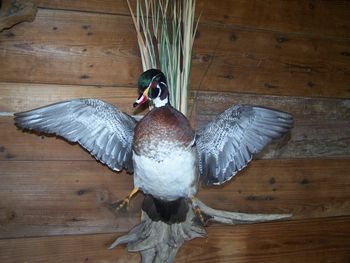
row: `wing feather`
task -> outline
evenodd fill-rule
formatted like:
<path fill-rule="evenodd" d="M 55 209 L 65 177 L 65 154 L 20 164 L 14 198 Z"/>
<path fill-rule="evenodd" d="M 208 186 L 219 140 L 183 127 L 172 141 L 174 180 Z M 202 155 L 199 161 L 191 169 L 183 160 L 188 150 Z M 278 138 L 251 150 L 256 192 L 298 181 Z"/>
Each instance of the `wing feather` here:
<path fill-rule="evenodd" d="M 132 117 L 120 111 L 112 105 L 97 99 L 76 99 L 57 103 L 29 111 L 15 114 L 15 123 L 19 128 L 32 130 L 36 132 L 54 134 L 63 137 L 71 142 L 76 142 L 86 149 L 98 160 L 105 164 L 112 169 L 118 171 L 125 167 L 129 172 L 133 172 L 132 161 L 132 148 L 133 132 L 136 122 Z"/>
<path fill-rule="evenodd" d="M 246 105 L 237 105 L 230 108 L 221 114 L 213 121 L 203 128 L 197 131 L 197 139 L 196 143 L 199 159 L 199 169 L 203 182 L 208 185 L 213 184 L 221 184 L 232 178 L 236 173 L 244 168 L 252 159 L 253 155 L 259 152 L 269 143 L 291 129 L 293 125 L 293 119 L 290 114 L 266 108 Z"/>

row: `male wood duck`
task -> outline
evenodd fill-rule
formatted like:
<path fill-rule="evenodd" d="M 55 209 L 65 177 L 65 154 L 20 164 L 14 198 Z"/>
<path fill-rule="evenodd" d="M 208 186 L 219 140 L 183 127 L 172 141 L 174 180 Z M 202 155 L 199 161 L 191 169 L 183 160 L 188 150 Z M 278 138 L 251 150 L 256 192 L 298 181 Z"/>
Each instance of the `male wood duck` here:
<path fill-rule="evenodd" d="M 261 151 L 272 139 L 277 138 L 292 128 L 293 119 L 290 114 L 266 108 L 247 105 L 237 105 L 229 108 L 204 127 L 195 132 L 184 115 L 171 106 L 166 78 L 160 70 L 151 69 L 141 74 L 138 83 L 140 95 L 134 104 L 135 108 L 149 100 L 153 102 L 154 107 L 138 122 L 132 117 L 120 111 L 112 105 L 97 99 L 75 99 L 57 103 L 29 111 L 15 114 L 15 122 L 18 127 L 42 133 L 55 134 L 63 137 L 71 142 L 77 142 L 99 161 L 116 171 L 120 171 L 124 168 L 129 172 L 134 174 L 134 189 L 122 204 L 127 204 L 132 196 L 139 190 L 154 197 L 161 202 L 174 202 L 181 198 L 190 199 L 195 196 L 199 179 L 206 185 L 222 184 L 230 179 L 250 162 L 253 155 Z"/>

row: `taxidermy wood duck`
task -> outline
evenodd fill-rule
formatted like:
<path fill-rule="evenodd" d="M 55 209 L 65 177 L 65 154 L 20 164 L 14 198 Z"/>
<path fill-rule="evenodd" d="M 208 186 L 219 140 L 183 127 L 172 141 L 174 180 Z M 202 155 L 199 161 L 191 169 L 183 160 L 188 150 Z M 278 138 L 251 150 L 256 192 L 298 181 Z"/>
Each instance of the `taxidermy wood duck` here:
<path fill-rule="evenodd" d="M 154 107 L 138 122 L 132 117 L 120 111 L 116 107 L 97 99 L 75 99 L 57 103 L 29 111 L 15 114 L 15 123 L 19 128 L 32 130 L 41 133 L 55 134 L 62 137 L 71 142 L 77 142 L 99 161 L 116 171 L 124 169 L 134 174 L 134 190 L 119 206 L 127 205 L 130 198 L 139 190 L 152 197 L 156 205 L 164 208 L 169 204 L 167 210 L 173 210 L 175 206 L 181 206 L 181 202 L 175 203 L 179 200 L 195 198 L 199 179 L 206 185 L 219 185 L 229 180 L 252 160 L 252 156 L 260 151 L 273 139 L 277 138 L 292 128 L 293 120 L 291 114 L 261 107 L 246 105 L 237 105 L 229 108 L 204 127 L 197 131 L 193 130 L 188 120 L 183 114 L 172 107 L 169 101 L 169 93 L 166 78 L 160 70 L 151 69 L 141 74 L 138 81 L 139 97 L 135 102 L 134 107 L 144 104 L 149 100 L 153 102 Z"/>

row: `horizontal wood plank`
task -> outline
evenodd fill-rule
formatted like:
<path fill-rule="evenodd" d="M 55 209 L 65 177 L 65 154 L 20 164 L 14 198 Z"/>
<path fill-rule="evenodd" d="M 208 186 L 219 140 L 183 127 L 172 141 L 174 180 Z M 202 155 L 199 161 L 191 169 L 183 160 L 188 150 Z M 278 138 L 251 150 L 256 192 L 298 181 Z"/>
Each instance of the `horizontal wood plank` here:
<path fill-rule="evenodd" d="M 93 161 L 65 161 L 9 162 L 1 161 L 0 166 L 0 221 L 1 227 L 0 238 L 22 237 L 70 234 L 106 233 L 117 231 L 125 231 L 133 226 L 138 221 L 142 195 L 138 195 L 132 202 L 129 213 L 115 215 L 107 209 L 106 203 L 113 202 L 126 196 L 132 188 L 132 177 L 122 173 L 114 173 L 104 166 Z M 294 219 L 350 215 L 350 194 L 347 190 L 350 186 L 350 179 L 349 174 L 350 164 L 349 159 L 323 159 L 319 160 L 292 160 L 255 161 L 243 172 L 232 181 L 220 187 L 203 188 L 199 190 L 198 198 L 213 208 L 254 213 L 292 213 Z"/>
<path fill-rule="evenodd" d="M 127 196 L 133 187 L 132 176 L 125 173 L 114 173 L 104 166 L 94 161 L 65 162 L 59 161 L 46 162 L 0 162 L 1 179 L 2 183 L 0 187 L 0 219 L 1 229 L 0 234 L 1 238 L 31 236 L 37 236 L 110 232 L 127 230 L 139 221 L 140 211 L 140 203 L 143 195 L 138 196 L 132 203 L 127 213 L 119 213 L 117 217 L 108 209 L 107 204 L 120 200 Z"/>
<path fill-rule="evenodd" d="M 287 112 L 292 114 L 294 118 L 294 127 L 291 132 L 267 147 L 259 156 L 259 158 L 294 158 L 317 157 L 344 156 L 350 156 L 350 149 L 348 146 L 350 142 L 349 132 L 350 128 L 350 100 L 346 99 L 322 99 L 293 97 L 267 96 L 246 94 L 230 93 L 196 92 L 196 111 L 195 116 L 197 129 L 203 126 L 222 112 L 233 105 L 242 104 L 258 105 L 272 108 Z"/>
<path fill-rule="evenodd" d="M 301 35 L 293 35 L 262 31 L 255 31 L 225 27 L 218 25 L 200 24 L 194 49 L 191 87 L 197 90 L 215 90 L 284 95 L 333 97 L 350 97 L 350 91 L 348 85 L 350 81 L 348 52 L 350 40 L 331 40 Z M 115 15 L 40 9 L 34 23 L 21 24 L 12 29 L 0 33 L 0 81 L 17 82 L 111 86 L 135 86 L 141 67 L 135 32 L 130 17 Z"/>
<path fill-rule="evenodd" d="M 208 238 L 204 239 L 200 238 L 187 243 L 180 249 L 175 262 L 235 262 L 239 263 L 250 262 L 254 263 L 275 262 L 298 263 L 324 262 L 344 263 L 350 261 L 350 253 L 349 249 L 350 243 L 350 217 L 331 218 L 267 223 L 253 225 L 229 226 L 212 226 L 208 228 Z M 62 236 L 54 237 L 26 238 L 0 240 L 1 253 L 0 260 L 7 263 L 24 262 L 42 263 L 47 262 L 53 263 L 64 262 L 70 263 L 81 262 L 103 262 L 107 263 L 126 262 L 140 262 L 139 256 L 134 253 L 127 253 L 124 247 L 120 247 L 114 250 L 107 250 L 107 247 L 119 234 L 102 234 L 100 235 Z"/>
<path fill-rule="evenodd" d="M 350 195 L 347 190 L 350 185 L 350 178 L 348 170 L 350 166 L 350 158 L 344 159 L 308 159 L 286 160 L 255 160 L 244 170 L 226 184 L 220 186 L 205 188 L 205 191 L 200 190 L 198 195 L 200 199 L 210 206 L 219 209 L 241 211 L 241 212 L 284 213 L 292 213 L 295 218 L 302 218 L 345 215 L 349 215 L 350 210 Z"/>
<path fill-rule="evenodd" d="M 27 111 L 35 108 L 62 101 L 79 98 L 95 98 L 103 100 L 116 106 L 120 110 L 129 114 L 134 114 L 133 102 L 138 98 L 138 91 L 136 87 L 133 88 L 129 87 L 110 87 L 90 86 L 68 85 L 37 84 L 17 83 L 8 83 L 0 82 L 0 112 L 16 112 Z"/>
<path fill-rule="evenodd" d="M 117 14 L 130 15 L 128 7 L 127 2 L 123 0 L 86 0 L 82 2 L 81 1 L 59 0 L 34 0 L 35 3 L 41 8 L 59 9 L 70 10 L 82 11 L 91 12 L 95 12 L 111 14 Z"/>
<path fill-rule="evenodd" d="M 350 23 L 348 18 L 350 15 L 350 6 L 349 2 L 345 0 L 339 1 L 332 1 L 316 0 L 309 2 L 301 0 L 293 1 L 267 1 L 255 0 L 251 1 L 237 0 L 233 1 L 227 0 L 214 1 L 206 0 L 197 0 L 197 13 L 201 13 L 201 21 L 209 23 L 217 23 L 257 29 L 320 35 L 327 37 L 350 38 Z M 82 1 L 35 0 L 39 7 L 97 12 L 129 15 L 129 11 L 126 2 L 122 0 L 104 0 L 100 1 L 92 0 Z"/>
<path fill-rule="evenodd" d="M 137 76 L 141 70 L 141 66 L 135 36 L 135 32 L 132 26 L 131 18 L 112 15 L 93 14 L 85 13 L 48 10 L 39 10 L 34 22 L 25 24 L 1 33 L 0 42 L 0 65 L 1 69 L 0 74 L 2 80 L 25 82 L 69 84 L 122 86 L 126 84 L 130 86 L 136 82 L 134 78 L 130 80 L 130 76 Z"/>
<path fill-rule="evenodd" d="M 348 217 L 343 218 L 319 219 L 312 220 L 280 222 L 233 227 L 221 226 L 217 228 L 208 228 L 208 240 L 198 239 L 186 244 L 179 252 L 176 262 L 236 262 L 240 263 L 249 262 L 253 263 L 270 262 L 283 262 L 288 263 L 305 262 L 323 262 L 323 261 L 344 263 L 349 261 L 350 257 L 350 252 L 348 248 L 350 244 L 350 239 L 348 227 L 350 222 Z"/>
<path fill-rule="evenodd" d="M 135 253 L 127 253 L 124 247 L 120 247 L 114 250 L 107 250 L 108 246 L 118 234 L 102 234 L 98 235 L 63 236 L 51 237 L 30 238 L 14 239 L 10 239 L 0 240 L 0 245 L 1 249 L 0 258 L 1 262 L 8 263 L 26 262 L 41 263 L 47 262 L 54 263 L 60 263 L 64 262 L 68 263 L 87 262 L 121 263 L 128 262 L 140 262 L 140 257 Z"/>
<path fill-rule="evenodd" d="M 350 15 L 350 4 L 347 0 L 335 1 L 314 0 L 310 1 L 297 0 L 291 1 L 271 1 L 255 0 L 251 1 L 239 0 L 232 1 L 228 0 L 220 1 L 203 0 L 198 2 L 203 11 L 203 16 L 205 21 L 215 22 L 257 29 L 308 34 L 313 35 L 318 35 L 326 37 L 331 37 L 350 38 L 350 22 L 348 18 Z"/>
<path fill-rule="evenodd" d="M 347 50 L 350 48 L 350 41 L 335 41 L 313 37 L 307 37 L 303 35 L 294 35 L 279 33 L 242 30 L 211 26 L 199 27 L 199 37 L 195 40 L 194 69 L 199 61 L 209 60 L 208 70 L 197 89 L 216 91 L 231 91 L 247 93 L 304 96 L 333 97 L 343 98 L 350 97 L 349 85 L 350 81 L 348 68 L 350 62 Z M 337 90 L 338 95 L 334 94 Z"/>

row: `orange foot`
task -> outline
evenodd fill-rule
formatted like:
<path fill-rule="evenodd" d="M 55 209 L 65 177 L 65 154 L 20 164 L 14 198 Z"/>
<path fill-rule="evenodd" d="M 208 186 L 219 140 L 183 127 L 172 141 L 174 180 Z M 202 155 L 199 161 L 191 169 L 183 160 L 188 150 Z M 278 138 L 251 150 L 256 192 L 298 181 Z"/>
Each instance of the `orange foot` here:
<path fill-rule="evenodd" d="M 114 211 L 119 212 L 126 212 L 128 209 L 131 198 L 140 190 L 138 188 L 134 188 L 127 197 L 122 200 L 120 200 L 112 204 L 110 204 L 110 206 Z"/>
<path fill-rule="evenodd" d="M 201 210 L 197 205 L 192 202 L 192 206 L 196 216 L 196 223 L 197 223 L 203 226 L 207 226 L 209 222 L 212 218 L 212 217 L 207 215 L 201 211 Z M 192 197 L 192 201 L 194 201 L 195 197 Z"/>

